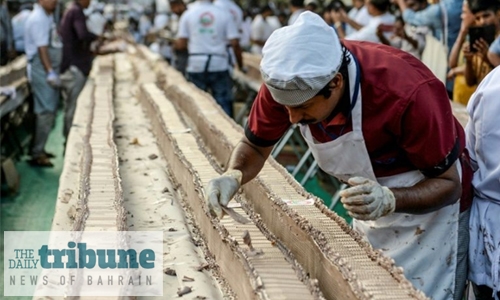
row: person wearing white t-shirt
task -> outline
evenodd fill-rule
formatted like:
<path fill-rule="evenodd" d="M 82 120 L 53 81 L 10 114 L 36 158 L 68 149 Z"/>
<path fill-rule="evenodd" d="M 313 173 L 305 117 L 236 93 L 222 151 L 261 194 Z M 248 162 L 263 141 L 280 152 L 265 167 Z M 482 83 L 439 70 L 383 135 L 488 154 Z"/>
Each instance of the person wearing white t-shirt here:
<path fill-rule="evenodd" d="M 257 54 L 262 54 L 262 48 L 269 37 L 275 29 L 273 25 L 268 22 L 267 18 L 274 14 L 270 6 L 266 5 L 261 9 L 261 13 L 257 15 L 254 19 L 252 23 L 251 30 L 251 39 L 252 43 L 251 52 Z"/>
<path fill-rule="evenodd" d="M 231 16 L 227 11 L 216 6 L 207 0 L 198 0 L 192 5 L 190 5 L 188 10 L 183 13 L 180 19 L 176 42 L 174 46 L 176 50 L 188 49 L 189 55 L 187 70 L 187 74 L 188 80 L 192 82 L 199 88 L 206 91 L 210 90 L 213 96 L 217 102 L 229 116 L 232 116 L 233 109 L 232 102 L 232 79 L 229 73 L 229 56 L 226 46 L 226 41 L 230 41 L 230 44 L 234 51 L 239 68 L 242 69 L 242 64 L 241 49 L 239 45 L 239 34 L 237 29 Z"/>
<path fill-rule="evenodd" d="M 292 25 L 295 22 L 299 15 L 305 11 L 306 11 L 304 5 L 304 0 L 290 0 L 290 8 L 291 14 L 288 20 L 288 25 Z"/>
<path fill-rule="evenodd" d="M 29 62 L 28 69 L 28 79 L 29 77 L 34 103 L 34 111 L 36 119 L 36 125 L 33 143 L 31 150 L 31 157 L 30 164 L 34 166 L 49 167 L 53 166 L 49 159 L 52 155 L 45 151 L 45 145 L 51 130 L 53 126 L 59 102 L 59 94 L 60 78 L 58 73 L 62 57 L 62 43 L 57 31 L 53 16 L 57 4 L 57 0 L 38 0 L 38 4 L 35 5 L 25 24 L 25 51 Z"/>
<path fill-rule="evenodd" d="M 347 14 L 347 19 L 345 20 L 346 26 L 345 31 L 346 29 L 346 35 L 349 35 L 355 32 L 364 26 L 368 24 L 371 17 L 368 11 L 364 0 L 353 0 L 353 6 Z"/>
<path fill-rule="evenodd" d="M 345 19 L 344 18 L 341 12 L 332 10 L 332 17 L 335 23 L 335 29 L 337 30 L 339 37 L 349 40 L 367 41 L 377 43 L 381 43 L 381 42 L 377 35 L 377 30 L 380 24 L 389 25 L 394 25 L 395 21 L 395 16 L 388 11 L 391 4 L 390 0 L 368 0 L 365 5 L 371 17 L 367 25 L 363 26 L 357 31 L 348 35 L 347 36 L 342 26 L 336 26 Z M 386 32 L 385 35 L 388 40 L 390 37 L 390 32 Z"/>
<path fill-rule="evenodd" d="M 251 43 L 251 27 L 253 19 L 253 17 L 251 16 L 249 11 L 244 11 L 243 22 L 241 28 L 240 41 L 239 39 L 240 45 L 243 51 L 250 51 Z"/>
<path fill-rule="evenodd" d="M 499 269 L 500 253 L 500 190 L 499 186 L 500 170 L 500 158 L 498 151 L 500 144 L 500 124 L 497 119 L 500 112 L 500 104 L 498 97 L 500 90 L 500 67 L 496 67 L 482 80 L 468 102 L 467 107 L 469 119 L 465 129 L 467 141 L 466 145 L 470 155 L 471 164 L 474 171 L 472 182 L 474 193 L 470 215 L 469 226 L 470 238 L 468 255 L 468 278 L 475 295 L 475 299 L 500 299 L 500 273 Z"/>
<path fill-rule="evenodd" d="M 237 30 L 239 35 L 238 38 L 241 46 L 240 38 L 242 33 L 243 19 L 243 12 L 241 8 L 232 0 L 216 0 L 212 2 L 214 5 L 226 10 L 230 13 L 232 17 Z M 229 40 L 227 42 L 227 47 L 230 57 L 230 63 L 231 67 L 234 67 L 236 60 L 235 54 L 231 48 Z"/>
<path fill-rule="evenodd" d="M 14 44 L 16 52 L 20 55 L 25 53 L 24 38 L 24 32 L 25 24 L 33 8 L 32 3 L 28 3 L 22 5 L 19 13 L 15 15 L 12 19 L 12 28 L 13 32 Z"/>

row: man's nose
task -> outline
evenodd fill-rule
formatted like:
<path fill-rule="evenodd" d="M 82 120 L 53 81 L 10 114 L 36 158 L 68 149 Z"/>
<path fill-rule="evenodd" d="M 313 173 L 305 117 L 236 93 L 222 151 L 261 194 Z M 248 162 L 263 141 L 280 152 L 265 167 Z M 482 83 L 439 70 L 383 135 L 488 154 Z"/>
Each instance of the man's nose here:
<path fill-rule="evenodd" d="M 302 112 L 300 110 L 292 108 L 288 108 L 287 106 L 287 108 L 289 115 L 289 119 L 292 124 L 296 124 L 300 122 L 302 120 L 303 116 Z"/>

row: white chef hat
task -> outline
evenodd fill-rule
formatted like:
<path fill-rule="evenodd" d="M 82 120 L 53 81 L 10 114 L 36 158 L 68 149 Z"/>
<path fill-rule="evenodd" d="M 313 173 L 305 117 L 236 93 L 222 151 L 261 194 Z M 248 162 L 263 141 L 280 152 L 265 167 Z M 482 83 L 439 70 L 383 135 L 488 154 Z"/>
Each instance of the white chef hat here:
<path fill-rule="evenodd" d="M 314 97 L 337 73 L 342 63 L 343 53 L 339 38 L 334 29 L 327 25 L 325 21 L 315 13 L 306 11 L 302 13 L 292 25 L 283 27 L 274 31 L 263 46 L 260 68 L 264 82 L 271 93 L 275 101 L 286 106 L 297 106 Z"/>

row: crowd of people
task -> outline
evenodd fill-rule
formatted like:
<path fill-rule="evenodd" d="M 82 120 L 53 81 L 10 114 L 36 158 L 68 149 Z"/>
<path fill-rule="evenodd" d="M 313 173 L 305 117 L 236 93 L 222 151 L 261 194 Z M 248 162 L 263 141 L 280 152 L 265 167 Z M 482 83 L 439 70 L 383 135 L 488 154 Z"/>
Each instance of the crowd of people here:
<path fill-rule="evenodd" d="M 500 143 L 500 123 L 495 120 L 499 113 L 500 65 L 500 0 L 442 0 L 433 4 L 423 0 L 352 0 L 352 6 L 346 6 L 342 1 L 290 0 L 285 7 L 270 2 L 263 6 L 243 9 L 232 0 L 197 0 L 187 4 L 182 0 L 169 0 L 169 5 L 163 8 L 130 6 L 126 16 L 131 37 L 160 55 L 199 88 L 209 92 L 230 117 L 233 113 L 232 69 L 237 68 L 245 74 L 242 52 L 247 51 L 261 56 L 261 73 L 263 82 L 251 109 L 244 136 L 233 152 L 226 172 L 209 182 L 206 193 L 208 206 L 218 216 L 242 185 L 256 176 L 275 145 L 292 124 L 297 124 L 321 169 L 350 186 L 341 193 L 341 201 L 353 220 L 353 226 L 374 246 L 403 266 L 406 277 L 419 289 L 435 300 L 463 300 L 468 278 L 477 300 L 500 298 L 500 178 L 500 162 L 497 154 Z M 39 0 L 34 6 L 24 5 L 9 23 L 4 3 L 1 7 L 1 64 L 22 53 L 28 58 L 36 121 L 31 163 L 36 166 L 51 166 L 50 155 L 44 149 L 62 94 L 65 105 L 64 136 L 68 136 L 78 96 L 84 85 L 99 47 L 94 45 L 105 40 L 106 30 L 116 18 L 116 11 L 109 15 L 101 4 L 89 10 L 90 0 L 74 0 L 61 14 L 59 23 L 55 12 L 57 0 Z M 422 61 L 422 56 L 431 41 L 437 41 L 447 55 L 447 78 L 440 80 Z M 466 105 L 471 118 L 465 130 L 453 116 L 450 100 Z"/>
<path fill-rule="evenodd" d="M 71 127 L 77 99 L 86 82 L 91 69 L 94 56 L 99 54 L 99 49 L 106 39 L 104 34 L 108 23 L 101 13 L 102 7 L 98 5 L 89 10 L 91 0 L 78 0 L 70 3 L 62 9 L 57 0 L 39 0 L 35 3 L 27 2 L 21 5 L 18 12 L 10 19 L 7 13 L 6 18 L 2 18 L 2 24 L 9 20 L 10 28 L 2 25 L 2 37 L 7 37 L 2 45 L 2 64 L 20 55 L 25 55 L 28 61 L 27 74 L 33 99 L 33 110 L 35 118 L 35 127 L 30 152 L 31 157 L 30 164 L 39 167 L 53 167 L 51 160 L 56 154 L 47 152 L 45 148 L 49 134 L 52 130 L 58 109 L 63 101 L 64 113 L 63 135 L 66 140 Z M 6 10 L 6 6 L 2 4 L 2 11 Z"/>
<path fill-rule="evenodd" d="M 229 115 L 233 114 L 226 95 L 230 89 L 230 80 L 224 79 L 225 85 L 215 85 L 195 79 L 193 73 L 201 73 L 199 66 L 203 66 L 206 61 L 199 53 L 190 57 L 191 63 L 198 64 L 198 71 L 194 66 L 187 67 L 188 48 L 198 52 L 214 51 L 218 52 L 207 65 L 209 72 L 230 70 L 239 63 L 239 50 L 261 55 L 266 41 L 274 31 L 284 26 L 291 25 L 302 12 L 311 11 L 320 15 L 328 25 L 334 29 L 341 39 L 373 42 L 392 46 L 410 53 L 420 60 L 428 42 L 437 42 L 446 54 L 447 60 L 440 63 L 447 67 L 446 86 L 449 98 L 465 105 L 481 79 L 500 63 L 500 7 L 497 0 L 444 0 L 433 3 L 426 0 L 353 0 L 351 6 L 347 6 L 340 0 L 319 2 L 315 0 L 290 0 L 287 5 L 268 3 L 262 6 L 243 9 L 232 0 L 196 1 L 187 4 L 182 0 L 170 1 L 170 6 L 177 8 L 168 10 L 138 9 L 136 14 L 130 18 L 130 30 L 136 41 L 148 45 L 151 50 L 160 54 L 198 86 L 206 91 L 215 89 L 214 96 Z M 228 12 L 232 16 L 225 21 L 214 18 L 218 22 L 233 22 L 228 28 L 237 28 L 238 45 L 232 45 L 227 37 L 225 42 L 217 39 L 217 43 L 225 43 L 229 51 L 211 49 L 205 40 L 186 36 L 189 21 L 180 23 L 182 14 L 190 7 L 196 8 L 199 3 Z M 229 56 L 227 66 L 219 62 L 223 56 Z M 175 46 L 175 38 L 186 39 Z M 192 18 L 194 13 L 190 12 L 184 19 Z M 193 35 L 194 26 L 192 23 L 189 34 Z M 183 37 L 177 34 L 181 27 Z M 227 35 L 220 30 L 218 36 Z"/>

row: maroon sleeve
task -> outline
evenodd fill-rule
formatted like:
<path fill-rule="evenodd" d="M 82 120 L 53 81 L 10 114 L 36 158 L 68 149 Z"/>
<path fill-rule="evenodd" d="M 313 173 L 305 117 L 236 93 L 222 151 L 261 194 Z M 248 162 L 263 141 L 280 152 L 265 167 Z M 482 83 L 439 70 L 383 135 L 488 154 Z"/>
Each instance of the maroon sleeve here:
<path fill-rule="evenodd" d="M 272 146 L 277 143 L 282 136 L 291 125 L 288 114 L 285 107 L 275 101 L 266 86 L 263 83 L 255 99 L 251 110 L 249 116 L 247 124 L 245 128 L 245 134 L 248 139 L 257 146 L 266 147 Z"/>
<path fill-rule="evenodd" d="M 457 126 L 447 94 L 444 86 L 438 79 L 432 79 L 419 86 L 414 92 L 406 106 L 401 109 L 401 126 L 400 145 L 405 151 L 408 158 L 414 166 L 420 170 L 428 177 L 435 177 L 445 172 L 456 160 L 463 151 L 463 134 L 457 131 L 464 129 Z"/>

